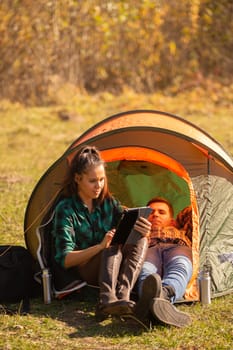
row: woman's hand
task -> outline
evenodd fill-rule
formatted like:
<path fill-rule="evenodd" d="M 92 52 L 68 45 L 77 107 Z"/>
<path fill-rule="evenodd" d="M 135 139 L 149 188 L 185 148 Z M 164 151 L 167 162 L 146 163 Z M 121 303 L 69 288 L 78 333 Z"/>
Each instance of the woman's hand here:
<path fill-rule="evenodd" d="M 114 236 L 116 230 L 115 229 L 111 229 L 113 230 L 108 231 L 105 235 L 101 243 L 100 244 L 102 249 L 107 248 L 109 247 Z"/>
<path fill-rule="evenodd" d="M 86 263 L 95 255 L 99 253 L 104 249 L 109 247 L 111 243 L 113 237 L 115 233 L 115 229 L 112 229 L 106 233 L 104 238 L 103 239 L 100 243 L 85 249 L 72 251 L 67 254 L 65 258 L 65 267 L 69 268 L 70 267 L 81 265 Z"/>
<path fill-rule="evenodd" d="M 145 237 L 149 237 L 150 236 L 151 228 L 151 222 L 147 220 L 147 219 L 143 217 L 139 217 L 136 222 L 134 226 L 134 229 L 138 231 L 141 235 Z"/>

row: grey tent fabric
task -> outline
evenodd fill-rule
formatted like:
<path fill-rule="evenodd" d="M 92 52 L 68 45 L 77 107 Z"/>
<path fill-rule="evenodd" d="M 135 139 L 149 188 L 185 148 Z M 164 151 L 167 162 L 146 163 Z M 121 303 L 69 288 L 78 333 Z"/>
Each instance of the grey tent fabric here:
<path fill-rule="evenodd" d="M 233 187 L 230 182 L 223 178 L 215 176 L 208 175 L 206 176 L 199 176 L 192 179 L 193 184 L 197 199 L 199 213 L 200 229 L 200 271 L 206 265 L 210 270 L 212 285 L 212 296 L 215 297 L 233 292 L 233 236 L 232 232 L 233 228 Z"/>

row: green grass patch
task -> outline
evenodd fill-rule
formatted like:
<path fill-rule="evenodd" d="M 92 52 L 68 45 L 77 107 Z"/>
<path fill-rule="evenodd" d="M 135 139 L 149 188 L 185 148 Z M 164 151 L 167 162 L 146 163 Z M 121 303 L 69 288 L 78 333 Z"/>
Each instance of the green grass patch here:
<path fill-rule="evenodd" d="M 232 294 L 224 297 L 212 300 L 211 304 L 207 306 L 203 306 L 199 303 L 188 305 L 177 305 L 180 310 L 187 312 L 191 315 L 193 321 L 191 325 L 183 329 L 159 325 L 149 332 L 147 332 L 131 321 L 125 322 L 109 319 L 97 324 L 95 320 L 94 313 L 95 305 L 94 301 L 84 302 L 77 296 L 60 301 L 54 301 L 49 305 L 44 305 L 40 299 L 32 299 L 31 314 L 26 316 L 14 315 L 15 316 L 3 315 L 0 316 L 1 321 L 0 334 L 0 349 L 7 349 L 93 349 L 151 349 L 232 349 L 233 333 L 233 319 L 232 315 L 233 299 Z"/>

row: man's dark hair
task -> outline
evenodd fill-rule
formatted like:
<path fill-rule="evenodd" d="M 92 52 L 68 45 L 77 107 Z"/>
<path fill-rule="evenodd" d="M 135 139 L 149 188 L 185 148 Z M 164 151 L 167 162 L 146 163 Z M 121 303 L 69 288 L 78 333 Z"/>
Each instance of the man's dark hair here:
<path fill-rule="evenodd" d="M 166 199 L 162 197 L 154 197 L 148 201 L 147 206 L 148 206 L 153 203 L 163 203 L 167 204 L 168 208 L 169 206 L 169 211 L 171 215 L 172 219 L 174 216 L 174 210 L 172 204 Z"/>

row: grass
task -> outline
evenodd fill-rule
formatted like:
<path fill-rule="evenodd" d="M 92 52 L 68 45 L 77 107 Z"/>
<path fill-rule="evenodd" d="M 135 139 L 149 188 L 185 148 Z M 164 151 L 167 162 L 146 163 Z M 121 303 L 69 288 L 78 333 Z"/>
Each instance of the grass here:
<path fill-rule="evenodd" d="M 232 87 L 227 90 L 208 93 L 198 89 L 173 97 L 160 94 L 148 95 L 137 95 L 129 90 L 117 97 L 107 93 L 91 96 L 70 96 L 66 103 L 59 101 L 54 106 L 30 108 L 0 100 L 0 152 L 1 156 L 0 169 L 0 223 L 1 227 L 0 238 L 1 244 L 15 244 L 24 245 L 23 225 L 25 209 L 31 193 L 40 178 L 51 164 L 57 159 L 76 138 L 92 125 L 104 118 L 113 114 L 132 109 L 155 109 L 173 113 L 187 119 L 203 129 L 223 145 L 229 154 L 233 155 L 233 122 Z M 33 299 L 31 305 L 31 314 L 21 317 L 19 313 L 8 315 L 3 304 L 0 316 L 0 349 L 6 350 L 19 349 L 58 349 L 107 349 L 144 349 L 175 349 L 179 350 L 198 349 L 232 349 L 233 337 L 233 294 L 212 300 L 211 305 L 205 307 L 198 303 L 178 306 L 181 310 L 189 312 L 193 320 L 192 325 L 184 329 L 158 326 L 151 332 L 146 332 L 141 328 L 131 323 L 123 323 L 116 320 L 107 320 L 99 324 L 94 319 L 95 302 L 93 296 L 87 302 L 81 293 L 60 301 L 55 300 L 49 305 L 44 305 L 40 297 Z M 59 118 L 59 111 L 66 111 L 70 116 L 66 121 Z M 8 305 L 17 311 L 18 304 Z"/>
<path fill-rule="evenodd" d="M 115 320 L 106 320 L 99 324 L 95 323 L 94 312 L 94 301 L 84 302 L 77 297 L 61 301 L 53 301 L 51 305 L 45 305 L 38 299 L 33 300 L 31 314 L 26 316 L 22 316 L 18 315 L 12 316 L 5 315 L 1 316 L 0 343 L 0 349 L 83 349 L 139 349 L 215 349 L 232 349 L 232 330 L 233 332 L 232 318 L 233 295 L 212 300 L 211 305 L 203 306 L 199 303 L 191 305 L 185 305 L 179 306 L 179 308 L 190 313 L 193 321 L 191 326 L 181 329 L 171 327 L 157 326 L 152 332 L 147 332 L 133 323 L 125 323 Z"/>

